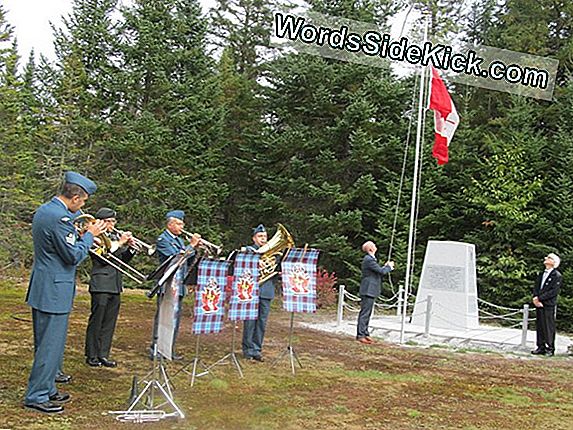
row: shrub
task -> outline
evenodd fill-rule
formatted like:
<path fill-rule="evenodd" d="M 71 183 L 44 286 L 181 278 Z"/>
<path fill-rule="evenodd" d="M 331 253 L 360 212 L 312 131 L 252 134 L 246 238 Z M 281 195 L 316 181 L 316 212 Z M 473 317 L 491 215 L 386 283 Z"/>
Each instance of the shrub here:
<path fill-rule="evenodd" d="M 337 278 L 335 272 L 330 273 L 323 268 L 318 268 L 317 275 L 317 282 L 316 286 L 317 298 L 317 307 L 321 308 L 330 306 L 336 303 L 337 299 L 337 292 L 335 286 L 337 282 Z"/>

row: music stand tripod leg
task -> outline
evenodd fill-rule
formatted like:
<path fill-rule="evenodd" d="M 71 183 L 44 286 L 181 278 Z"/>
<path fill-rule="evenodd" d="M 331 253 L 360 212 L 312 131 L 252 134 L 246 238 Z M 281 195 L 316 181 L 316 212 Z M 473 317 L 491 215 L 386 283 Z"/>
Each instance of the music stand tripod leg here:
<path fill-rule="evenodd" d="M 238 372 L 241 378 L 245 377 L 244 376 L 242 371 L 242 367 L 237 357 L 235 350 L 236 340 L 236 332 L 237 326 L 235 321 L 234 323 L 232 338 L 232 342 L 231 351 L 223 357 L 212 364 L 208 366 L 207 371 L 215 367 L 215 366 L 224 364 L 228 359 Z"/>
<path fill-rule="evenodd" d="M 282 358 L 287 354 L 289 355 L 289 359 L 293 375 L 294 376 L 296 375 L 295 360 L 301 368 L 303 367 L 292 345 L 292 341 L 294 321 L 294 312 L 291 312 L 290 326 L 289 329 L 288 343 L 287 347 L 272 363 L 271 367 L 275 367 Z"/>

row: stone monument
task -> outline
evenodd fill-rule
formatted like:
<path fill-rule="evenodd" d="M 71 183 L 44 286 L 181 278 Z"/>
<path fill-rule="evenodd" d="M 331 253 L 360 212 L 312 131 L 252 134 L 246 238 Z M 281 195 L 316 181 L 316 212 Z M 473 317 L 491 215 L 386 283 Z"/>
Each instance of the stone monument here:
<path fill-rule="evenodd" d="M 458 330 L 479 328 L 477 297 L 477 288 L 475 254 L 475 245 L 459 242 L 430 240 L 428 244 L 424 260 L 421 278 L 417 294 L 411 324 L 424 326 L 426 322 L 426 298 L 431 295 L 432 310 L 430 320 L 430 327 Z"/>

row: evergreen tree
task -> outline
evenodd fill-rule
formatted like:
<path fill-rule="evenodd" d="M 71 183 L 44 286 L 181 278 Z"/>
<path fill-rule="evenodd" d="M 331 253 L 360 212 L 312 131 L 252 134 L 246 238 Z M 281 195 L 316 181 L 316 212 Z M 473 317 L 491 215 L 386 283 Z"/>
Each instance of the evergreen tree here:
<path fill-rule="evenodd" d="M 380 246 L 381 259 L 387 251 L 388 233 L 391 229 L 396 187 L 400 176 L 403 142 L 406 132 L 403 114 L 409 108 L 410 92 L 406 83 L 396 81 L 387 67 L 378 69 L 305 55 L 289 54 L 272 62 L 267 76 L 270 86 L 267 93 L 269 125 L 264 136 L 265 154 L 261 164 L 261 182 L 263 186 L 260 203 L 255 210 L 269 220 L 284 222 L 294 235 L 299 246 L 306 242 L 323 250 L 321 262 L 328 270 L 336 270 L 338 278 L 355 287 L 359 278 L 360 245 L 367 239 L 374 239 Z M 381 20 L 382 4 L 355 2 L 322 2 L 312 2 L 313 10 L 360 20 Z"/>
<path fill-rule="evenodd" d="M 154 225 L 158 231 L 164 224 L 164 214 L 170 209 L 178 208 L 187 211 L 190 228 L 215 241 L 219 232 L 220 202 L 226 195 L 226 186 L 220 180 L 221 111 L 217 103 L 220 90 L 214 74 L 212 61 L 205 53 L 206 24 L 198 2 L 193 0 L 139 0 L 123 11 L 124 21 L 121 31 L 123 42 L 121 46 L 122 70 L 120 75 L 122 108 L 114 120 L 116 133 L 109 147 L 111 157 L 109 188 L 102 198 L 122 203 L 121 210 L 132 220 L 146 226 Z"/>

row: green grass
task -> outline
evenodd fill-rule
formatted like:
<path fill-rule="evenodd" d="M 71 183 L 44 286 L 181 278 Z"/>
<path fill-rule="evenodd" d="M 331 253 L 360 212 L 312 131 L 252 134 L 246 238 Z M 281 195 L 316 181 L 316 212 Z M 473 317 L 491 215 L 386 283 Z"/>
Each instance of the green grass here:
<path fill-rule="evenodd" d="M 538 360 L 526 360 L 476 351 L 466 355 L 444 348 L 402 348 L 382 342 L 366 347 L 357 344 L 352 338 L 321 333 L 295 326 L 295 347 L 304 367 L 293 378 L 287 358 L 271 368 L 272 359 L 285 350 L 290 316 L 283 312 L 275 300 L 265 339 L 266 363 L 241 362 L 245 376 L 242 380 L 230 364 L 216 367 L 215 378 L 201 377 L 190 387 L 190 376 L 182 372 L 172 377 L 175 400 L 186 415 L 186 419 L 165 421 L 145 425 L 150 429 L 282 430 L 314 429 L 337 430 L 500 429 L 530 428 L 531 423 L 544 422 L 544 428 L 567 430 L 573 420 L 573 361 L 557 360 L 540 369 Z M 23 409 L 21 405 L 32 360 L 33 345 L 31 324 L 25 320 L 30 311 L 24 303 L 25 285 L 0 280 L 0 349 L 0 429 L 128 429 L 137 426 L 117 423 L 108 411 L 125 409 L 133 375 L 143 378 L 151 368 L 146 353 L 155 305 L 142 291 L 129 291 L 124 294 L 112 355 L 120 363 L 117 369 L 92 369 L 83 363 L 83 346 L 89 310 L 89 296 L 83 287 L 79 289 L 70 323 L 64 368 L 75 377 L 73 383 L 63 388 L 74 396 L 63 415 L 47 416 Z M 231 343 L 231 330 L 228 324 L 220 335 L 201 336 L 201 358 L 208 366 L 228 353 Z M 195 351 L 195 338 L 191 332 L 190 300 L 186 299 L 179 343 L 179 348 L 188 361 L 192 359 Z M 184 363 L 167 363 L 167 372 L 172 376 Z M 14 315 L 22 315 L 24 320 L 15 320 Z"/>

